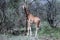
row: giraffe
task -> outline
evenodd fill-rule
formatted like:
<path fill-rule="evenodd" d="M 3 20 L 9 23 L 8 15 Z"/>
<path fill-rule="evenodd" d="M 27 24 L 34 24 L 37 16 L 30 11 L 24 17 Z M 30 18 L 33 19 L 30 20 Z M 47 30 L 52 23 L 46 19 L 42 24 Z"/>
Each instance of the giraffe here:
<path fill-rule="evenodd" d="M 25 3 L 22 7 L 26 15 L 26 20 L 27 28 L 26 26 L 27 34 L 28 36 L 29 34 L 32 35 L 32 32 L 31 27 L 32 23 L 34 23 L 36 28 L 35 35 L 36 37 L 37 35 L 37 33 L 39 29 L 40 25 L 40 18 L 36 16 L 32 15 L 33 14 L 29 11 L 27 6 L 26 5 Z"/>

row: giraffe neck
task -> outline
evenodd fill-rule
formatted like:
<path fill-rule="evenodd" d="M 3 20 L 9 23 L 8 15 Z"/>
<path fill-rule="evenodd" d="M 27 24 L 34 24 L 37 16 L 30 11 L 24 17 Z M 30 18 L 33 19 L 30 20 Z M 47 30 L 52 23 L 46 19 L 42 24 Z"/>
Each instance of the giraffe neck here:
<path fill-rule="evenodd" d="M 24 9 L 26 16 L 28 16 L 30 12 L 29 12 L 27 8 L 24 8 Z"/>

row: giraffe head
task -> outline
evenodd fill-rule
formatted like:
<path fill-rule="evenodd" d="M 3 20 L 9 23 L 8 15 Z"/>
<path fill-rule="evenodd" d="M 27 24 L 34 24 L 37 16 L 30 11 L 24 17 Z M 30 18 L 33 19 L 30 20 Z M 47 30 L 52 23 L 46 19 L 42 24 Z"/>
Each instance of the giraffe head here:
<path fill-rule="evenodd" d="M 26 8 L 26 4 L 23 4 L 22 7 L 24 10 Z"/>

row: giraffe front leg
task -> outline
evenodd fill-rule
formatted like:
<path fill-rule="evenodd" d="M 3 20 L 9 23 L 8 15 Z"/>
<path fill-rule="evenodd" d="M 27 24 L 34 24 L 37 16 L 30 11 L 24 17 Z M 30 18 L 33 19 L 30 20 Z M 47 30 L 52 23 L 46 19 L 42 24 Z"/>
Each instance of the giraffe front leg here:
<path fill-rule="evenodd" d="M 27 35 L 28 37 L 29 33 L 29 26 L 28 28 L 27 31 L 28 29 Z"/>
<path fill-rule="evenodd" d="M 28 20 L 28 26 L 27 31 L 28 29 L 27 35 L 31 34 L 30 33 L 30 22 Z"/>
<path fill-rule="evenodd" d="M 36 27 L 35 36 L 36 38 L 38 31 L 38 29 L 40 28 Z"/>
<path fill-rule="evenodd" d="M 32 31 L 30 26 L 30 36 L 32 36 Z"/>

